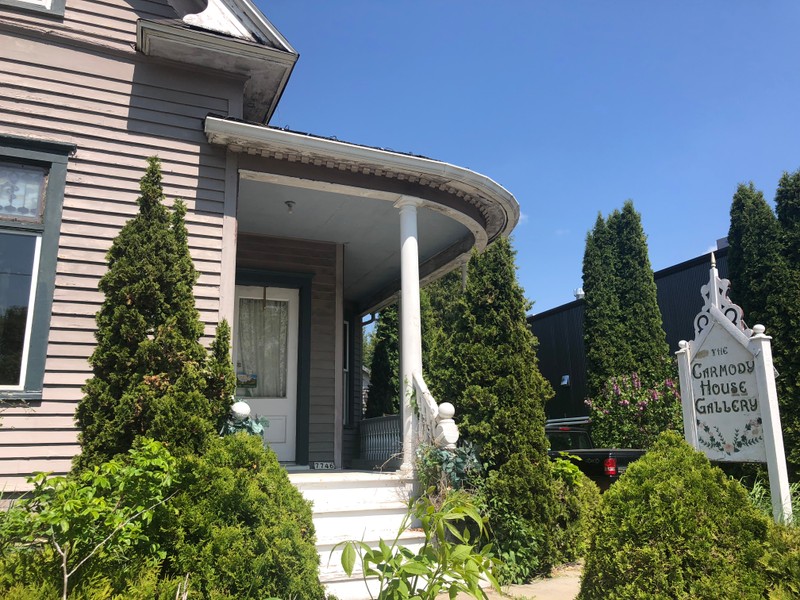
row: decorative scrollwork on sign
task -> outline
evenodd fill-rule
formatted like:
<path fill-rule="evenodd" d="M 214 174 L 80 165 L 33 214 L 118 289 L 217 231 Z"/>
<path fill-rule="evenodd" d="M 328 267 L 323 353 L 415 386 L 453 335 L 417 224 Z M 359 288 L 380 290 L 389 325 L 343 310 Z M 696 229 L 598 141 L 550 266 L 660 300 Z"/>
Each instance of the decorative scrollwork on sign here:
<path fill-rule="evenodd" d="M 740 330 L 749 336 L 753 333 L 745 324 L 744 319 L 743 309 L 731 301 L 728 295 L 730 291 L 730 281 L 719 277 L 714 254 L 712 251 L 709 282 L 701 287 L 701 294 L 704 300 L 704 306 L 695 318 L 694 325 L 696 338 L 712 323 L 708 314 L 712 306 L 716 307 Z"/>

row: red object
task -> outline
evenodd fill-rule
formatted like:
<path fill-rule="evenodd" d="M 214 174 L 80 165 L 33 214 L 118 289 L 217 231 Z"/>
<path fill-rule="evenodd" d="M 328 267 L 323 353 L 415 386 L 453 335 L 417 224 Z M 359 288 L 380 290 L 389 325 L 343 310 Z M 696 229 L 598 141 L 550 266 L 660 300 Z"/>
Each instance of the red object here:
<path fill-rule="evenodd" d="M 616 458 L 611 457 L 605 459 L 604 464 L 604 471 L 607 476 L 618 476 L 617 462 Z"/>

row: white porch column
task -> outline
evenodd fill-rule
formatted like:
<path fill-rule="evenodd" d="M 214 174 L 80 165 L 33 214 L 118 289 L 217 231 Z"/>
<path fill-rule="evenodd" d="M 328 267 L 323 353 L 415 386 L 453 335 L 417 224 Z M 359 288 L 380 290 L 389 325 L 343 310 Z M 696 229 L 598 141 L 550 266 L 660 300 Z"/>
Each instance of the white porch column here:
<path fill-rule="evenodd" d="M 412 374 L 422 372 L 421 318 L 420 311 L 419 260 L 417 234 L 417 207 L 422 204 L 421 200 L 409 197 L 403 197 L 394 204 L 400 210 L 401 248 L 400 356 L 401 382 L 401 416 L 403 440 L 403 461 L 401 469 L 407 472 L 413 471 L 415 443 L 414 438 L 418 429 L 417 418 L 411 405 L 413 390 Z"/>

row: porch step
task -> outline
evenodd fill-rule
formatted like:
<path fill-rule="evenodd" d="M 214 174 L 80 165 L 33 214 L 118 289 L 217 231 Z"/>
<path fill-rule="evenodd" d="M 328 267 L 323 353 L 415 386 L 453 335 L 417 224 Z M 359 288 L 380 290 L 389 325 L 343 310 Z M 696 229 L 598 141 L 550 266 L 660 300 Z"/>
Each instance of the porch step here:
<path fill-rule="evenodd" d="M 407 512 L 409 500 L 413 491 L 413 481 L 397 473 L 383 473 L 364 471 L 336 471 L 330 472 L 309 471 L 289 473 L 289 478 L 305 497 L 312 502 L 313 517 L 317 536 L 317 548 L 320 558 L 320 579 L 329 592 L 341 600 L 358 600 L 371 598 L 362 576 L 359 565 L 355 565 L 357 570 L 350 578 L 345 574 L 341 566 L 342 549 L 335 547 L 341 542 L 351 540 L 362 541 L 372 547 L 377 547 L 380 538 L 390 544 L 395 538 Z M 424 536 L 420 530 L 409 530 L 402 534 L 398 543 L 413 550 L 419 549 L 424 542 Z M 377 586 L 374 580 L 369 587 Z"/>

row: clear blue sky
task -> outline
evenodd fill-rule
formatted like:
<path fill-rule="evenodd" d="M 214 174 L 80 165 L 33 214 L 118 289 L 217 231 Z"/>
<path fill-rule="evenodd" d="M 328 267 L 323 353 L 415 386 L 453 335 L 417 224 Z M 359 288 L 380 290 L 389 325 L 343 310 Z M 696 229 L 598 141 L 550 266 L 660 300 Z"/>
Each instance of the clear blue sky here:
<path fill-rule="evenodd" d="M 642 215 L 654 270 L 706 253 L 727 231 L 731 198 L 739 182 L 753 181 L 771 201 L 781 172 L 800 169 L 800 5 L 796 0 L 678 0 L 655 2 L 636 0 L 425 0 L 259 0 L 258 5 L 301 55 L 271 124 L 354 142 L 420 154 L 469 168 L 492 178 L 515 194 L 524 215 L 512 237 L 517 252 L 518 277 L 537 313 L 572 300 L 572 290 L 580 286 L 584 239 L 600 211 L 606 216 L 630 197 Z"/>

